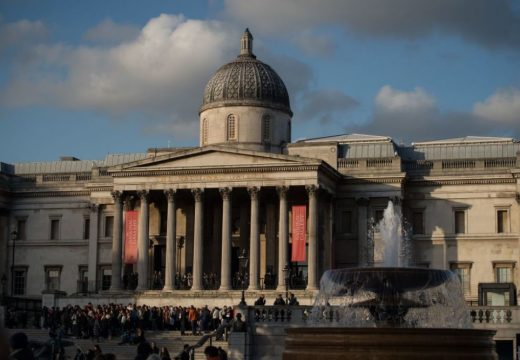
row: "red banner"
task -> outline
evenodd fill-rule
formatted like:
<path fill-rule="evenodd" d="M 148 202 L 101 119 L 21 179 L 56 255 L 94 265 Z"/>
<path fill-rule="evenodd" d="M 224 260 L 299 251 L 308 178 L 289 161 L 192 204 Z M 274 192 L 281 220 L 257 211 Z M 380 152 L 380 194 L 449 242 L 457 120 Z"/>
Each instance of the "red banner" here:
<path fill-rule="evenodd" d="M 138 211 L 125 211 L 125 241 L 124 264 L 133 264 L 137 263 L 137 256 L 138 252 L 137 248 L 138 232 Z"/>
<path fill-rule="evenodd" d="M 292 206 L 292 252 L 291 261 L 296 262 L 304 262 L 306 259 L 305 251 L 306 239 L 306 206 L 304 205 Z"/>

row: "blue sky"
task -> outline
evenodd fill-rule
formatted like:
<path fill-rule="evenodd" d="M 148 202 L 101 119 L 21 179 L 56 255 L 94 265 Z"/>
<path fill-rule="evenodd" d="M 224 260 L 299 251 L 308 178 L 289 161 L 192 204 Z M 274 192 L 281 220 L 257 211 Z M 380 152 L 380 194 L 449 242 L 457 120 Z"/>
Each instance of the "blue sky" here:
<path fill-rule="evenodd" d="M 2 0 L 0 7 L 0 162 L 54 161 L 63 155 L 87 159 L 103 159 L 107 153 L 142 152 L 151 147 L 197 146 L 198 142 L 198 112 L 205 83 L 218 68 L 238 55 L 240 34 L 248 26 L 254 37 L 254 53 L 278 72 L 288 87 L 293 111 L 293 140 L 312 137 L 354 132 L 390 136 L 403 143 L 469 135 L 520 137 L 520 3 L 504 0 L 305 0 L 113 1 Z"/>

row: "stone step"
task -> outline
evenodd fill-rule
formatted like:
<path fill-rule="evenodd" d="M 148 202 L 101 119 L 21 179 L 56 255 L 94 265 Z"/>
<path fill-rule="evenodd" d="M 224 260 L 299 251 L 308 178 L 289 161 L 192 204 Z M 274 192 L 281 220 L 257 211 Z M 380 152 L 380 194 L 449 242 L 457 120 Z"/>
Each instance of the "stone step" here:
<path fill-rule="evenodd" d="M 66 340 L 74 342 L 74 345 L 65 348 L 67 358 L 73 359 L 78 347 L 85 353 L 92 348 L 98 343 L 103 353 L 111 353 L 115 354 L 118 360 L 133 360 L 137 353 L 137 346 L 128 344 L 118 345 L 120 338 L 106 339 L 100 339 L 99 343 L 89 339 L 82 339 L 66 338 Z M 159 348 L 166 347 L 172 357 L 182 351 L 184 344 L 194 345 L 200 338 L 200 336 L 181 336 L 179 331 L 149 331 L 144 333 L 148 342 L 155 342 Z M 30 340 L 44 342 L 49 339 L 48 330 L 38 329 L 6 329 L 8 337 L 14 333 L 21 331 L 25 332 Z M 209 345 L 209 341 L 202 347 L 197 349 L 195 359 L 205 360 L 203 352 L 205 346 Z M 228 347 L 226 341 L 213 341 L 213 346 L 221 347 L 227 351 Z"/>

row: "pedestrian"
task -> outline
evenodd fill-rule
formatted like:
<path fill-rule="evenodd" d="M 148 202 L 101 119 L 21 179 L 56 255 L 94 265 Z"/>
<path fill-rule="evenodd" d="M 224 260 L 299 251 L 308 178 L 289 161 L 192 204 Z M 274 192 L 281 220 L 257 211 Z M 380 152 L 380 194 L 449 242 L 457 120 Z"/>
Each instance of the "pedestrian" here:
<path fill-rule="evenodd" d="M 33 360 L 34 358 L 32 350 L 29 347 L 27 335 L 23 332 L 17 332 L 11 336 L 10 341 L 11 352 L 8 359 L 19 360 Z"/>

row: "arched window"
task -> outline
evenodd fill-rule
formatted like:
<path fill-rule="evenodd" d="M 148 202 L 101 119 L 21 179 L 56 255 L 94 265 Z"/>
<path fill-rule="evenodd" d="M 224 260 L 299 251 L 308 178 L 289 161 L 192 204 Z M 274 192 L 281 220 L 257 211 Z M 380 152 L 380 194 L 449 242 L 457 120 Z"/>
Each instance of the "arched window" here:
<path fill-rule="evenodd" d="M 205 145 L 208 143 L 208 122 L 207 118 L 205 118 L 203 119 L 202 128 L 202 144 Z"/>
<path fill-rule="evenodd" d="M 262 139 L 264 143 L 270 143 L 271 139 L 271 116 L 269 115 L 264 115 L 262 121 Z"/>
<path fill-rule="evenodd" d="M 236 121 L 236 117 L 234 114 L 230 114 L 227 118 L 227 140 L 230 141 L 235 141 L 237 137 Z"/>

